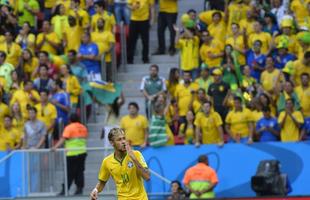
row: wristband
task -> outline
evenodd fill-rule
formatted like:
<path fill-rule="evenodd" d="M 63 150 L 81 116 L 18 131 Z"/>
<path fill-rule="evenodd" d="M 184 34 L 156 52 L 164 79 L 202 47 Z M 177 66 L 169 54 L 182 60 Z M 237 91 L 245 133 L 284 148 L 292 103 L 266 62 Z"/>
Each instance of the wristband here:
<path fill-rule="evenodd" d="M 94 192 L 98 193 L 98 189 L 96 188 L 94 188 L 93 191 Z"/>

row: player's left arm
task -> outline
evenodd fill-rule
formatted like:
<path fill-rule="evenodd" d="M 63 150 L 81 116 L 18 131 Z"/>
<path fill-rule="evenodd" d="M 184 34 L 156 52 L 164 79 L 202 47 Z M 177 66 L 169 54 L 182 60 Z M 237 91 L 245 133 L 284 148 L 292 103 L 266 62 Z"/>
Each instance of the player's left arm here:
<path fill-rule="evenodd" d="M 134 163 L 136 167 L 137 171 L 137 173 L 141 175 L 143 178 L 143 179 L 147 181 L 150 180 L 150 173 L 148 169 L 141 164 L 136 156 L 133 151 L 129 144 L 127 143 L 126 147 L 127 153 Z"/>

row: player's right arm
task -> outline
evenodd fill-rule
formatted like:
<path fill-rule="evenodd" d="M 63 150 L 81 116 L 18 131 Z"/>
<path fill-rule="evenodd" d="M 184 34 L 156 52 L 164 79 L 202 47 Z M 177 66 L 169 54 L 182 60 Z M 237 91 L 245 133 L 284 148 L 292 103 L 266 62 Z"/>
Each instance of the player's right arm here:
<path fill-rule="evenodd" d="M 99 180 L 99 181 L 96 186 L 92 191 L 90 194 L 90 199 L 93 200 L 97 200 L 98 198 L 98 193 L 99 193 L 104 189 L 106 182 L 104 181 Z"/>

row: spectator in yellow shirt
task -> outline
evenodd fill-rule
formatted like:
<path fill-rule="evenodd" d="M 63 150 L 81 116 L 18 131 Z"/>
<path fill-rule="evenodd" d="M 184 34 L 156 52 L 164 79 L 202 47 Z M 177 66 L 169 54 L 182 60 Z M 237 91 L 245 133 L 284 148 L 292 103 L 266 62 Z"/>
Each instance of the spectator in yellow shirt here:
<path fill-rule="evenodd" d="M 179 130 L 178 137 L 183 138 L 184 142 L 184 144 L 194 144 L 197 139 L 195 141 L 195 126 L 194 124 L 195 116 L 192 110 L 189 110 L 186 115 L 186 120 L 184 124 L 183 122 L 180 126 Z"/>
<path fill-rule="evenodd" d="M 6 142 L 6 150 L 10 150 L 19 149 L 21 146 L 21 140 L 23 136 L 22 133 L 19 133 L 18 130 L 13 127 L 12 122 L 12 117 L 8 115 L 7 114 L 4 118 L 4 125 L 1 130 L 1 140 L 7 141 Z"/>
<path fill-rule="evenodd" d="M 310 76 L 308 73 L 304 73 L 302 74 L 301 75 L 301 85 L 296 87 L 295 88 L 295 93 L 297 94 L 298 98 L 300 101 L 301 106 L 301 110 L 305 118 L 305 120 L 309 120 L 310 116 L 310 85 L 309 87 Z"/>
<path fill-rule="evenodd" d="M 34 78 L 32 75 L 32 74 L 36 69 L 39 65 L 39 61 L 37 57 L 36 58 L 30 49 L 24 49 L 22 53 L 21 57 L 19 60 L 19 68 L 20 66 L 24 73 L 24 78 L 28 80 L 34 80 Z"/>
<path fill-rule="evenodd" d="M 235 98 L 234 96 L 234 110 L 231 110 L 226 117 L 225 121 L 226 123 L 225 128 L 230 137 L 229 142 L 244 143 L 249 143 L 249 144 L 253 142 L 253 119 L 251 111 L 246 108 L 243 108 L 242 104 L 242 100 L 241 97 L 236 96 Z"/>
<path fill-rule="evenodd" d="M 60 40 L 56 32 L 52 31 L 50 22 L 48 21 L 44 21 L 43 24 L 42 28 L 43 32 L 38 34 L 36 41 L 36 46 L 38 51 L 45 51 L 52 54 L 56 55 L 58 50 L 59 50 L 60 44 Z"/>
<path fill-rule="evenodd" d="M 73 50 L 78 51 L 78 50 L 80 46 L 82 33 L 83 33 L 83 29 L 81 25 L 81 23 L 78 23 L 76 18 L 70 15 L 68 17 L 68 22 L 69 26 L 68 26 L 64 29 L 63 36 L 63 45 L 65 49 L 66 54 L 67 53 L 71 50 Z"/>
<path fill-rule="evenodd" d="M 0 131 L 3 125 L 4 120 L 4 116 L 9 115 L 9 108 L 5 103 L 4 104 L 2 100 L 3 96 L 1 91 L 0 94 Z"/>
<path fill-rule="evenodd" d="M 226 36 L 226 25 L 223 19 L 222 15 L 220 11 L 216 12 L 215 11 L 212 15 L 212 23 L 208 26 L 208 30 L 210 34 L 214 39 L 218 40 L 223 43 L 225 42 Z"/>
<path fill-rule="evenodd" d="M 81 8 L 80 3 L 81 5 L 81 0 L 71 0 L 70 9 L 68 13 L 68 15 L 74 16 L 78 21 L 82 23 L 82 27 L 84 28 L 88 28 L 90 23 L 89 15 L 88 14 L 85 10 Z"/>
<path fill-rule="evenodd" d="M 174 99 L 175 97 L 175 91 L 178 84 L 179 86 L 180 82 L 180 75 L 179 68 L 171 68 L 169 73 L 169 77 L 167 81 L 166 79 L 166 86 L 169 96 L 170 94 L 170 99 Z"/>
<path fill-rule="evenodd" d="M 270 34 L 265 32 L 262 32 L 262 26 L 261 22 L 257 21 L 253 24 L 254 32 L 248 36 L 248 45 L 252 48 L 255 41 L 259 40 L 263 43 L 262 44 L 261 50 L 263 54 L 269 54 L 272 48 L 271 41 L 272 43 L 272 38 Z"/>
<path fill-rule="evenodd" d="M 52 23 L 53 30 L 57 35 L 60 40 L 64 39 L 63 38 L 63 33 L 65 30 L 68 25 L 69 27 L 68 20 L 68 16 L 66 14 L 65 8 L 63 4 L 60 4 L 56 6 L 55 11 L 53 15 L 54 15 L 51 20 L 51 25 Z"/>
<path fill-rule="evenodd" d="M 12 33 L 7 31 L 5 33 L 5 43 L 4 41 L 1 45 L 0 43 L 0 50 L 5 52 L 7 56 L 6 58 L 6 62 L 11 64 L 16 68 L 18 64 L 19 58 L 21 56 L 22 50 L 20 46 L 16 43 L 14 42 Z"/>
<path fill-rule="evenodd" d="M 281 26 L 282 34 L 276 37 L 275 40 L 275 44 L 276 46 L 280 44 L 283 40 L 287 43 L 289 53 L 297 55 L 298 53 L 298 43 L 296 35 L 294 35 L 293 30 L 293 22 L 290 20 L 286 20 L 288 19 L 281 21 Z"/>
<path fill-rule="evenodd" d="M 17 102 L 15 102 L 11 107 L 10 113 L 12 117 L 12 123 L 14 127 L 15 128 L 17 129 L 19 133 L 23 133 L 24 131 L 24 124 L 26 121 L 25 116 L 24 118 L 21 111 L 20 104 Z"/>
<path fill-rule="evenodd" d="M 254 28 L 255 18 L 254 14 L 252 10 L 248 10 L 246 13 L 246 18 L 242 19 L 239 23 L 241 32 L 244 33 L 249 36 L 250 35 L 254 32 Z"/>
<path fill-rule="evenodd" d="M 27 49 L 31 50 L 32 54 L 35 52 L 35 40 L 36 38 L 34 34 L 32 33 L 31 32 L 31 26 L 29 22 L 25 22 L 22 27 L 22 28 L 17 36 L 15 40 L 16 43 L 20 45 L 23 50 Z"/>
<path fill-rule="evenodd" d="M 147 145 L 148 133 L 148 121 L 145 116 L 141 115 L 138 113 L 139 109 L 138 103 L 134 102 L 129 102 L 128 107 L 129 115 L 123 116 L 120 122 L 120 126 L 124 131 L 127 139 L 131 145 L 136 146 L 144 147 Z"/>
<path fill-rule="evenodd" d="M 199 52 L 200 50 L 200 58 L 203 62 L 206 65 L 211 69 L 216 67 L 220 67 L 222 59 L 222 57 L 224 54 L 224 44 L 220 41 L 212 37 L 208 31 L 204 31 L 202 34 L 202 41 L 204 42 L 201 46 Z"/>
<path fill-rule="evenodd" d="M 295 84 L 297 86 L 299 86 L 301 83 L 301 79 L 300 81 L 301 74 L 305 73 L 310 74 L 310 51 L 307 51 L 304 55 L 303 59 L 300 59 L 293 62 L 292 65 L 293 70 L 292 74 L 290 78 Z M 290 63 L 287 63 L 287 65 L 290 65 Z M 285 68 L 287 67 L 286 65 Z"/>
<path fill-rule="evenodd" d="M 106 22 L 104 26 L 104 30 L 107 31 L 114 32 L 114 27 L 116 23 L 115 17 L 114 17 L 113 13 L 108 12 L 105 8 L 105 2 L 103 1 L 96 1 L 94 6 L 95 8 L 96 14 L 93 15 L 91 19 L 91 30 L 93 31 L 97 31 L 97 22 L 99 18 L 103 18 L 105 22 Z"/>
<path fill-rule="evenodd" d="M 307 5 L 307 0 L 292 0 L 292 1 L 290 5 L 290 10 L 293 11 L 295 19 L 296 19 L 298 25 L 301 25 L 304 21 L 304 19 L 308 16 Z"/>
<path fill-rule="evenodd" d="M 281 129 L 280 138 L 281 136 L 281 141 L 286 142 L 293 142 L 300 141 L 301 139 L 300 129 L 302 124 L 304 123 L 304 119 L 302 114 L 300 111 L 296 111 L 294 108 L 294 103 L 292 99 L 287 99 L 286 102 L 285 111 L 282 111 L 279 115 L 278 119 L 278 123 L 280 124 Z"/>
<path fill-rule="evenodd" d="M 209 101 L 205 101 L 202 106 L 202 112 L 199 112 L 196 116 L 195 123 L 194 123 L 196 127 L 196 146 L 200 146 L 200 141 L 202 141 L 202 144 L 219 144 L 221 147 L 224 143 L 223 138 L 223 126 L 222 128 L 223 123 L 220 115 L 215 111 L 213 111 L 212 107 L 212 103 Z M 202 140 L 198 139 L 202 137 Z"/>
<path fill-rule="evenodd" d="M 225 44 L 228 45 L 228 44 L 232 46 L 234 50 L 238 52 L 238 56 L 237 57 L 239 65 L 245 65 L 246 62 L 245 57 L 246 50 L 245 47 L 246 47 L 245 42 L 244 33 L 243 35 L 241 31 L 240 33 L 240 28 L 239 24 L 235 23 L 232 23 L 231 27 L 232 33 L 232 35 L 226 39 L 226 40 Z"/>

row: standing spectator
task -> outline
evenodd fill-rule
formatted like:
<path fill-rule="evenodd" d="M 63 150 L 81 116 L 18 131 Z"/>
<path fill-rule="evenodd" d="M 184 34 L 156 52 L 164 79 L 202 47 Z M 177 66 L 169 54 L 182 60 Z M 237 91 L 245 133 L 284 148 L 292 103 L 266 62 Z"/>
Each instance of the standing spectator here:
<path fill-rule="evenodd" d="M 255 40 L 253 44 L 253 48 L 247 51 L 246 54 L 246 62 L 249 67 L 250 67 L 251 71 L 251 76 L 255 78 L 258 82 L 260 79 L 260 75 L 261 73 L 264 69 L 266 60 L 266 56 L 261 51 L 262 45 L 262 41 L 260 40 Z"/>
<path fill-rule="evenodd" d="M 180 59 L 181 61 L 180 67 L 182 71 L 190 71 L 191 75 L 193 79 L 197 78 L 199 74 L 199 54 L 198 56 L 199 48 L 199 38 L 190 30 L 186 28 L 185 28 L 181 33 L 179 29 L 175 27 L 176 35 L 176 39 L 175 37 L 176 43 L 176 48 L 180 49 L 181 51 Z"/>
<path fill-rule="evenodd" d="M 145 63 L 149 63 L 149 35 L 150 25 L 152 25 L 154 21 L 154 0 L 128 0 L 128 4 L 130 9 L 131 9 L 131 19 L 129 27 L 128 51 L 128 55 L 127 60 L 128 64 L 133 64 L 134 58 L 134 53 L 136 49 L 136 44 L 139 36 L 141 36 L 143 46 L 142 53 L 142 61 Z"/>
<path fill-rule="evenodd" d="M 70 8 L 68 14 L 69 15 L 73 16 L 79 21 L 77 22 L 81 22 L 81 26 L 84 28 L 88 28 L 90 24 L 90 21 L 88 13 L 83 9 L 82 10 L 80 3 L 81 5 L 81 0 L 71 0 Z"/>
<path fill-rule="evenodd" d="M 230 138 L 229 142 L 243 143 L 247 143 L 251 144 L 253 141 L 253 124 L 252 119 L 253 119 L 251 111 L 246 108 L 243 108 L 242 104 L 242 100 L 240 97 L 236 96 L 235 98 L 234 96 L 234 109 L 229 112 L 225 120 L 226 123 L 225 128 L 226 128 L 226 132 L 229 134 Z"/>
<path fill-rule="evenodd" d="M 97 58 L 101 60 L 101 56 L 104 55 L 105 60 L 107 67 L 106 77 L 102 77 L 103 79 L 108 81 L 111 82 L 115 80 L 112 80 L 112 49 L 113 45 L 115 42 L 115 38 L 111 31 L 108 31 L 104 30 L 105 23 L 106 23 L 103 18 L 99 18 L 97 21 L 97 31 L 92 32 L 91 35 L 92 42 L 96 43 L 98 46 L 99 53 Z"/>
<path fill-rule="evenodd" d="M 176 33 L 173 26 L 176 22 L 177 18 L 178 6 L 178 1 L 176 0 L 160 0 L 159 3 L 158 25 L 157 29 L 158 45 L 159 45 L 158 49 L 154 54 L 154 55 L 158 55 L 165 54 L 166 47 L 165 42 L 165 31 L 167 27 L 168 27 L 170 34 L 170 45 L 168 51 L 170 55 L 174 55 L 176 51 L 175 46 L 175 39 Z"/>
<path fill-rule="evenodd" d="M 210 167 L 209 166 L 208 157 L 205 155 L 200 155 L 198 159 L 198 164 L 188 169 L 185 173 L 183 180 L 184 185 L 191 191 L 190 199 L 197 199 L 214 198 L 215 196 L 214 189 L 216 186 L 218 182 L 218 180 L 216 172 Z"/>
<path fill-rule="evenodd" d="M 214 79 L 214 83 L 213 83 L 210 85 L 208 90 L 208 94 L 211 98 L 212 102 L 214 103 L 214 107 L 215 111 L 219 113 L 223 121 L 224 121 L 225 118 L 228 112 L 228 109 L 225 105 L 224 107 L 224 103 L 228 97 L 230 92 L 230 88 L 228 84 L 222 81 L 222 73 L 220 69 L 214 69 L 212 73 Z"/>
<path fill-rule="evenodd" d="M 54 140 L 58 140 L 60 135 L 60 131 L 62 130 L 59 130 L 60 126 L 65 126 L 67 125 L 69 121 L 68 116 L 69 118 L 70 106 L 70 98 L 69 94 L 64 91 L 63 88 L 63 82 L 59 79 L 57 79 L 52 85 L 52 90 L 51 88 L 52 95 L 50 99 L 50 103 L 51 103 L 55 106 L 57 111 L 57 115 L 53 137 Z"/>
<path fill-rule="evenodd" d="M 40 9 L 37 0 L 19 0 L 17 5 L 18 9 L 17 8 L 18 16 L 18 26 L 21 27 L 22 27 L 25 22 L 29 22 L 30 26 L 33 28 L 35 25 L 35 17 L 37 13 L 38 15 Z"/>
<path fill-rule="evenodd" d="M 70 95 L 71 111 L 72 113 L 76 113 L 78 105 L 79 100 L 79 96 L 81 93 L 81 87 L 78 80 L 76 76 L 72 75 L 72 73 L 69 65 L 66 64 L 61 66 L 61 70 L 63 85 L 64 83 L 63 87 L 68 94 Z"/>
<path fill-rule="evenodd" d="M 68 17 L 68 24 L 70 24 L 66 27 L 65 28 L 63 33 L 63 46 L 65 50 L 66 54 L 67 53 L 71 50 L 73 50 L 78 51 L 80 46 L 82 33 L 83 33 L 83 29 L 81 25 L 82 24 L 78 22 L 76 18 L 70 15 Z"/>
<path fill-rule="evenodd" d="M 0 30 L 0 35 L 4 35 L 4 33 L 8 31 L 9 32 L 15 35 L 16 34 L 16 30 L 15 28 L 17 24 L 17 19 L 11 6 L 8 1 L 1 1 L 0 6 L 1 13 L 0 14 L 0 19 L 1 23 Z"/>
<path fill-rule="evenodd" d="M 178 68 L 171 68 L 169 74 L 169 78 L 166 82 L 166 86 L 169 96 L 170 94 L 170 99 L 176 98 L 175 97 L 175 91 L 178 84 L 179 86 L 180 80 L 180 73 Z"/>
<path fill-rule="evenodd" d="M 191 76 L 190 72 L 184 72 L 183 75 L 183 80 L 184 82 L 176 87 L 175 96 L 176 98 L 179 111 L 178 110 L 180 121 L 180 123 L 184 123 L 186 120 L 186 115 L 190 107 L 191 102 L 193 97 L 192 96 L 196 97 L 196 93 L 199 88 L 198 84 L 195 83 L 191 81 Z"/>
<path fill-rule="evenodd" d="M 53 80 L 52 79 L 48 77 L 48 67 L 45 65 L 40 65 L 39 68 L 39 77 L 35 79 L 33 83 L 33 87 L 38 91 L 47 90 L 51 90 L 51 86 L 53 82 Z"/>
<path fill-rule="evenodd" d="M 18 44 L 14 42 L 14 39 L 12 33 L 8 31 L 6 31 L 5 34 L 5 40 L 0 46 L 0 50 L 5 52 L 6 54 L 6 62 L 11 64 L 16 68 L 18 64 L 19 58 L 20 57 L 22 52 L 21 48 Z"/>
<path fill-rule="evenodd" d="M 146 114 L 148 118 L 149 120 L 152 114 L 152 108 L 155 98 L 160 94 L 164 93 L 166 90 L 166 88 L 165 79 L 161 77 L 158 75 L 159 69 L 160 68 L 156 65 L 151 65 L 149 70 L 151 75 L 143 77 L 142 80 L 140 87 L 140 90 L 143 94 L 145 98 L 145 102 Z"/>
<path fill-rule="evenodd" d="M 3 125 L 5 115 L 6 116 L 10 114 L 9 107 L 8 108 L 7 104 L 3 103 L 2 99 L 3 95 L 1 91 L 0 94 L 0 112 L 1 110 L 0 115 L 0 131 Z"/>
<path fill-rule="evenodd" d="M 19 72 L 20 70 L 22 74 L 24 79 L 27 80 L 33 80 L 32 73 L 36 70 L 39 65 L 39 61 L 37 57 L 35 57 L 31 50 L 27 48 L 28 49 L 24 49 L 20 58 L 19 57 L 19 62 L 18 66 Z"/>
<path fill-rule="evenodd" d="M 97 80 L 101 80 L 101 74 L 100 63 L 98 60 L 99 50 L 97 44 L 91 42 L 90 34 L 85 32 L 82 36 L 82 43 L 80 46 L 78 54 L 78 59 L 80 59 L 82 64 L 84 64 L 87 70 L 89 77 L 88 75 L 88 80 L 91 81 Z"/>
<path fill-rule="evenodd" d="M 23 144 L 23 148 L 28 149 L 34 148 L 38 149 L 44 147 L 45 137 L 47 134 L 47 130 L 45 124 L 41 121 L 37 119 L 37 110 L 35 107 L 32 107 L 28 108 L 28 113 L 29 119 L 24 125 L 24 133 Z"/>
<path fill-rule="evenodd" d="M 173 193 L 169 196 L 167 200 L 185 200 L 186 198 L 186 194 L 182 187 L 181 183 L 179 181 L 175 180 L 171 182 L 171 191 Z"/>
<path fill-rule="evenodd" d="M 297 55 L 298 53 L 298 43 L 297 38 L 293 31 L 293 20 L 287 19 L 286 19 L 281 22 L 281 30 L 282 34 L 276 37 L 274 42 L 275 42 L 276 45 L 280 45 L 281 43 L 285 43 L 287 46 L 289 54 L 290 53 Z"/>
<path fill-rule="evenodd" d="M 88 129 L 84 125 L 80 123 L 78 115 L 73 112 L 70 116 L 70 124 L 65 127 L 62 137 L 52 149 L 54 151 L 58 148 L 64 143 L 65 145 L 67 161 L 67 166 L 68 190 L 74 180 L 76 186 L 76 190 L 74 195 L 81 195 L 83 191 L 84 185 L 84 178 L 85 162 L 87 154 L 86 148 L 87 146 Z M 62 192 L 61 190 L 60 195 L 64 195 L 65 189 L 63 184 Z M 81 149 L 79 150 L 69 150 L 71 149 Z"/>
<path fill-rule="evenodd" d="M 126 25 L 129 25 L 130 21 L 130 11 L 128 7 L 127 6 L 127 0 L 114 0 L 114 9 L 115 17 L 118 25 L 119 24 L 120 24 L 122 20 Z"/>
<path fill-rule="evenodd" d="M 63 38 L 63 33 L 68 25 L 69 27 L 68 20 L 68 16 L 66 15 L 66 11 L 64 5 L 62 4 L 58 4 L 55 9 L 54 15 L 51 20 L 51 25 L 52 23 L 53 30 L 57 35 L 60 40 L 64 39 Z"/>
<path fill-rule="evenodd" d="M 242 32 L 242 33 L 247 35 L 247 36 L 251 35 L 254 31 L 254 23 L 256 22 L 256 18 L 253 9 L 252 11 L 251 9 L 246 12 L 246 18 L 242 19 L 241 21 L 240 19 L 239 26 L 240 24 L 240 29 Z"/>
<path fill-rule="evenodd" d="M 263 116 L 256 124 L 256 133 L 259 137 L 259 141 L 262 142 L 278 141 L 280 128 L 276 118 L 272 117 L 271 110 L 269 107 L 264 107 L 262 108 Z"/>
<path fill-rule="evenodd" d="M 36 69 L 37 70 L 34 70 L 32 74 L 32 78 L 36 78 L 38 76 L 39 72 L 39 66 L 44 65 L 46 65 L 48 68 L 48 74 L 49 78 L 51 78 L 56 79 L 58 75 L 58 70 L 56 66 L 51 60 L 49 57 L 49 53 L 45 51 L 40 51 L 38 55 L 39 59 L 39 64 Z"/>
<path fill-rule="evenodd" d="M 278 113 L 279 113 L 285 110 L 286 104 L 287 99 L 293 99 L 294 107 L 295 110 L 300 110 L 300 100 L 297 95 L 297 94 L 294 90 L 294 85 L 292 82 L 288 81 L 287 80 L 284 84 L 283 89 L 280 93 L 277 100 L 277 109 Z"/>
<path fill-rule="evenodd" d="M 199 88 L 197 92 L 197 98 L 196 96 L 192 96 L 190 107 L 191 110 L 193 110 L 195 115 L 200 112 L 202 111 L 202 106 L 205 101 L 209 100 L 209 98 L 206 94 L 206 92 L 203 88 Z"/>
<path fill-rule="evenodd" d="M 42 28 L 43 32 L 38 34 L 36 41 L 36 46 L 38 51 L 45 51 L 54 55 L 55 55 L 58 53 L 60 45 L 60 40 L 57 34 L 52 30 L 51 26 L 50 21 L 44 21 L 43 24 Z"/>
<path fill-rule="evenodd" d="M 208 67 L 201 67 L 200 76 L 194 81 L 200 86 L 198 87 L 204 89 L 206 93 L 207 93 L 210 86 L 213 82 L 213 78 L 210 75 L 210 71 Z"/>
<path fill-rule="evenodd" d="M 297 86 L 301 85 L 301 79 L 300 81 L 301 74 L 305 73 L 310 74 L 310 50 L 306 52 L 305 51 L 303 58 L 295 61 L 291 64 L 292 63 L 287 63 L 287 65 L 292 65 L 293 72 L 290 78 L 295 84 Z"/>
<path fill-rule="evenodd" d="M 212 69 L 216 67 L 220 67 L 222 59 L 222 57 L 224 54 L 224 44 L 220 41 L 212 37 L 208 31 L 204 31 L 202 34 L 202 41 L 205 42 L 201 45 L 200 50 L 200 57 L 204 64 L 210 69 Z"/>
<path fill-rule="evenodd" d="M 186 121 L 180 125 L 179 132 L 178 136 L 184 139 L 184 144 L 194 144 L 196 140 L 195 137 L 195 130 L 196 128 L 194 123 L 195 117 L 194 112 L 191 110 L 189 110 L 186 115 Z"/>
<path fill-rule="evenodd" d="M 272 13 L 275 15 L 278 26 L 280 26 L 281 22 L 281 21 L 287 13 L 288 8 L 286 4 L 285 6 L 285 2 L 289 3 L 289 1 L 277 0 L 273 0 L 272 5 L 271 3 L 272 7 L 271 12 Z"/>
<path fill-rule="evenodd" d="M 278 26 L 276 20 L 275 16 L 271 13 L 266 13 L 264 17 L 264 20 L 265 24 L 263 28 L 263 31 L 268 33 L 272 36 L 274 36 L 278 34 L 279 32 Z"/>
<path fill-rule="evenodd" d="M 205 101 L 202 106 L 202 112 L 199 112 L 196 117 L 195 121 L 196 129 L 196 146 L 200 146 L 200 141 L 202 141 L 202 144 L 217 144 L 221 146 L 224 144 L 223 135 L 223 122 L 220 115 L 215 111 L 212 110 L 212 103 L 209 101 Z"/>
<path fill-rule="evenodd" d="M 6 62 L 6 58 L 7 54 L 5 52 L 0 50 L 0 77 L 3 77 L 4 81 L 5 79 L 5 84 L 2 86 L 5 91 L 8 91 L 12 83 L 11 72 L 15 69 L 13 65 L 9 63 Z"/>
<path fill-rule="evenodd" d="M 14 92 L 10 101 L 10 106 L 11 106 L 16 102 L 20 103 L 22 114 L 26 119 L 28 116 L 28 114 L 27 107 L 32 106 L 33 106 L 40 101 L 40 97 L 37 91 L 33 89 L 33 85 L 32 81 L 28 80 L 24 82 L 24 86 L 23 90 L 22 88 Z"/>
<path fill-rule="evenodd" d="M 80 83 L 81 84 L 87 81 L 87 78 L 88 74 L 85 65 L 80 62 L 77 58 L 77 52 L 74 50 L 72 49 L 68 51 L 68 63 L 70 64 L 71 70 L 73 74 L 73 75 L 77 77 Z"/>
<path fill-rule="evenodd" d="M 225 42 L 226 30 L 226 25 L 223 18 L 222 13 L 219 11 L 214 11 L 212 15 L 212 23 L 208 26 L 208 30 L 211 36 L 215 39 L 223 43 Z"/>
<path fill-rule="evenodd" d="M 248 44 L 251 48 L 255 41 L 260 40 L 262 44 L 261 49 L 262 53 L 267 55 L 268 54 L 271 52 L 272 48 L 271 44 L 272 40 L 272 38 L 270 34 L 262 31 L 262 26 L 261 22 L 257 21 L 253 24 L 254 28 L 254 32 L 248 36 Z"/>
<path fill-rule="evenodd" d="M 114 25 L 116 24 L 114 15 L 106 10 L 106 8 L 105 1 L 101 0 L 99 0 L 95 2 L 95 8 L 96 14 L 93 15 L 91 19 L 91 30 L 93 31 L 97 31 L 97 22 L 99 18 L 103 18 L 105 22 L 104 29 L 106 31 L 114 32 Z"/>
<path fill-rule="evenodd" d="M 47 90 L 41 90 L 40 93 L 40 103 L 36 104 L 35 107 L 37 110 L 37 118 L 45 124 L 47 133 L 46 146 L 47 147 L 51 146 L 52 142 L 52 141 L 51 137 L 55 126 L 55 123 L 57 115 L 56 107 L 48 101 L 49 91 Z"/>
<path fill-rule="evenodd" d="M 20 30 L 18 35 L 17 36 L 15 40 L 16 43 L 20 45 L 23 50 L 27 49 L 31 50 L 32 54 L 34 54 L 35 50 L 35 36 L 32 32 L 31 34 L 31 26 L 29 22 L 25 22 L 22 26 L 21 30 Z"/>
<path fill-rule="evenodd" d="M 286 101 L 285 110 L 279 113 L 278 122 L 280 124 L 281 128 L 281 132 L 280 134 L 282 143 L 283 142 L 293 142 L 300 141 L 301 139 L 300 129 L 302 124 L 304 123 L 304 119 L 302 114 L 301 112 L 294 109 L 294 100 L 292 99 L 287 99 Z"/>
<path fill-rule="evenodd" d="M 142 115 L 138 114 L 139 108 L 138 104 L 134 102 L 129 102 L 128 107 L 129 115 L 122 117 L 120 123 L 120 127 L 125 131 L 126 137 L 129 142 L 132 146 L 139 146 L 143 148 L 147 145 L 148 133 L 148 120 Z"/>
<path fill-rule="evenodd" d="M 21 140 L 23 136 L 21 132 L 20 134 L 17 129 L 13 127 L 12 122 L 12 117 L 8 115 L 7 114 L 4 118 L 3 126 L 1 130 L 0 131 L 1 135 L 0 133 L 1 140 L 4 140 L 6 144 L 6 149 L 0 149 L 0 151 L 6 151 L 4 150 L 10 151 L 15 149 L 19 149 L 21 146 Z"/>
<path fill-rule="evenodd" d="M 10 113 L 12 117 L 12 123 L 14 127 L 15 128 L 17 129 L 19 133 L 23 133 L 24 131 L 24 125 L 26 120 L 25 116 L 24 118 L 21 111 L 20 104 L 17 102 L 15 102 L 11 107 L 10 111 L 11 111 Z"/>

